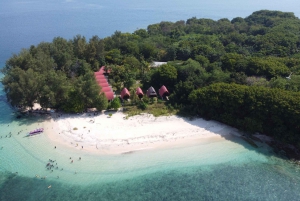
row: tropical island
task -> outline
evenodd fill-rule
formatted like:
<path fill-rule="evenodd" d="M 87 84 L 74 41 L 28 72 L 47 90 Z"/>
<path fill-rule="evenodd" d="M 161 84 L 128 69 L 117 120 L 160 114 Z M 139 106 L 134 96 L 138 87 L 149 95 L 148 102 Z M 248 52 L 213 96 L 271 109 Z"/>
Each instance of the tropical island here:
<path fill-rule="evenodd" d="M 95 36 L 88 40 L 84 36 L 78 35 L 69 41 L 58 36 L 51 42 L 44 42 L 26 49 L 8 59 L 5 66 L 2 70 L 4 77 L 1 81 L 4 86 L 8 102 L 14 107 L 20 110 L 32 108 L 36 102 L 44 109 L 49 108 L 69 113 L 78 113 L 86 111 L 90 108 L 95 108 L 99 111 L 119 108 L 122 100 L 124 110 L 127 110 L 129 116 L 145 112 L 151 112 L 157 115 L 171 114 L 175 113 L 192 116 L 197 116 L 210 120 L 215 120 L 239 129 L 249 134 L 260 133 L 271 137 L 283 144 L 291 144 L 292 149 L 300 147 L 300 92 L 300 34 L 299 30 L 300 20 L 292 13 L 276 11 L 260 10 L 245 18 L 237 17 L 231 20 L 225 19 L 216 20 L 191 18 L 185 21 L 171 22 L 162 22 L 150 25 L 145 29 L 139 29 L 132 33 L 123 33 L 116 31 L 112 36 L 101 39 Z M 157 91 L 164 85 L 169 93 L 169 100 L 148 96 L 139 97 L 135 90 L 139 89 L 144 93 L 151 88 Z M 100 70 L 109 84 L 110 89 L 114 92 L 115 96 L 107 95 L 97 80 L 97 74 Z M 119 98 L 125 88 L 125 96 L 121 96 L 126 98 Z"/>

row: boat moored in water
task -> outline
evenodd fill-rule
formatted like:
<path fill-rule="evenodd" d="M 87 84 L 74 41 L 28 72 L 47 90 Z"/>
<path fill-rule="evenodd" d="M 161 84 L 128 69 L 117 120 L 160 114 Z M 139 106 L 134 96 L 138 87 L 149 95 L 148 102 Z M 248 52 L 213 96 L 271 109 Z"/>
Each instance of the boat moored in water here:
<path fill-rule="evenodd" d="M 28 132 L 30 133 L 26 136 L 31 136 L 39 134 L 43 132 L 45 130 L 42 128 L 38 128 L 38 129 Z"/>

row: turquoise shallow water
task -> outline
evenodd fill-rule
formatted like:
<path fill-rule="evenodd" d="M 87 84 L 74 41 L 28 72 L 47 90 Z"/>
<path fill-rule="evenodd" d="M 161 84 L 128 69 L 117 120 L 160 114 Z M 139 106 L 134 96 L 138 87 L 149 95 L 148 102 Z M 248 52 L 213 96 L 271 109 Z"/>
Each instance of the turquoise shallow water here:
<path fill-rule="evenodd" d="M 260 145 L 260 149 L 255 149 L 237 137 L 232 137 L 225 140 L 207 140 L 189 147 L 180 147 L 149 151 L 143 151 L 125 155 L 107 156 L 92 155 L 88 153 L 61 147 L 52 148 L 56 145 L 43 135 L 32 138 L 24 138 L 26 132 L 42 125 L 42 119 L 30 117 L 23 119 L 17 120 L 12 110 L 4 99 L 4 93 L 0 83 L 0 200 L 123 200 L 256 200 L 299 200 L 300 190 L 300 178 L 299 167 L 275 156 L 270 148 Z M 103 2 L 92 0 L 81 1 L 71 0 L 36 1 L 2 0 L 0 4 L 0 26 L 5 27 L 0 34 L 0 67 L 4 66 L 5 61 L 14 53 L 19 52 L 21 48 L 27 48 L 42 41 L 51 41 L 53 37 L 60 36 L 69 39 L 77 34 L 81 34 L 89 38 L 94 35 L 105 37 L 111 35 L 116 30 L 132 32 L 138 28 L 145 28 L 150 24 L 162 21 L 170 21 L 185 20 L 194 16 L 201 18 L 211 18 L 215 20 L 222 18 L 245 17 L 257 10 L 266 9 L 288 11 L 294 12 L 299 18 L 299 0 L 278 1 L 264 0 L 258 2 L 250 1 L 228 1 L 214 0 L 205 2 L 192 0 L 188 1 L 144 1 L 132 0 L 124 2 L 111 1 Z M 50 159 L 56 161 L 52 164 L 59 169 L 48 170 L 46 166 Z M 74 158 L 74 163 L 70 163 L 70 157 Z"/>
<path fill-rule="evenodd" d="M 181 169 L 163 170 L 114 182 L 100 183 L 84 186 L 72 184 L 72 185 L 57 181 L 43 180 L 19 176 L 6 172 L 2 173 L 0 177 L 1 185 L 1 191 L 0 196 L 1 200 L 298 200 L 300 187 L 299 186 L 300 178 L 288 172 L 296 171 L 295 167 L 291 167 L 265 163 L 257 163 L 252 163 L 236 165 L 228 163 L 221 164 L 217 166 L 198 166 Z M 48 184 L 53 187 L 48 189 Z"/>
<path fill-rule="evenodd" d="M 121 155 L 95 155 L 79 150 L 58 146 L 56 150 L 53 143 L 44 135 L 28 138 L 24 137 L 26 132 L 42 125 L 43 118 L 29 117 L 16 121 L 13 111 L 5 102 L 1 100 L 0 108 L 6 115 L 1 116 L 0 127 L 0 155 L 0 200 L 273 200 L 298 200 L 300 189 L 300 167 L 297 166 L 275 156 L 270 148 L 260 143 L 260 148 L 255 149 L 238 137 L 230 136 L 225 139 L 221 138 L 215 139 L 204 139 L 187 147 L 182 146 L 153 150 L 147 150 Z M 49 162 L 54 165 L 53 171 L 46 169 L 50 159 L 56 162 Z M 70 156 L 75 162 L 70 164 Z M 46 176 L 46 180 L 41 178 Z"/>
<path fill-rule="evenodd" d="M 59 146 L 54 150 L 55 144 L 48 139 L 45 134 L 29 138 L 24 137 L 28 131 L 43 125 L 43 117 L 31 117 L 16 119 L 13 111 L 5 101 L 0 99 L 0 200 L 117 200 L 273 200 L 299 200 L 300 190 L 300 167 L 297 166 L 275 156 L 270 148 L 262 144 L 256 149 L 252 147 L 241 139 L 234 136 L 216 139 L 204 139 L 187 147 L 183 146 L 154 150 L 147 150 L 121 155 L 95 155 L 79 150 Z M 55 160 L 54 165 L 53 171 L 46 169 L 50 159 Z M 70 164 L 70 156 L 75 162 Z M 0 96 L 5 95 L 0 89 Z"/>

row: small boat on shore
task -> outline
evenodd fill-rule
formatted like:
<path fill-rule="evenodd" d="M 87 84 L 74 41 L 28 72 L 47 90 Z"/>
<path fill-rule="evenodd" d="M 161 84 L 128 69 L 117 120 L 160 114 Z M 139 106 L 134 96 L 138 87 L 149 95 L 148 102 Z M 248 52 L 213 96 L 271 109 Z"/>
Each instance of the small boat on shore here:
<path fill-rule="evenodd" d="M 42 128 L 38 128 L 38 129 L 28 132 L 30 133 L 26 136 L 31 136 L 39 134 L 43 132 L 45 130 Z"/>

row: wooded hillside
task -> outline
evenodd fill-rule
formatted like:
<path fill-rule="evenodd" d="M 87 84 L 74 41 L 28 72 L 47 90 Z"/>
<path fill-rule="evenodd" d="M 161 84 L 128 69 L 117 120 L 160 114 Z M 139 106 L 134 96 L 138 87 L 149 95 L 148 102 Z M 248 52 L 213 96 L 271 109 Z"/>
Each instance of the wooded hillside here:
<path fill-rule="evenodd" d="M 100 90 L 92 74 L 102 66 L 106 66 L 111 71 L 109 81 L 118 95 L 124 86 L 130 90 L 138 82 L 144 90 L 151 86 L 157 90 L 163 84 L 169 89 L 171 96 L 168 104 L 184 112 L 199 114 L 204 117 L 218 120 L 245 130 L 253 132 L 263 132 L 287 142 L 296 142 L 300 148 L 299 136 L 300 132 L 298 124 L 299 119 L 300 61 L 300 20 L 292 13 L 276 11 L 260 10 L 245 18 L 237 17 L 231 20 L 227 19 L 216 20 L 191 18 L 185 21 L 171 22 L 162 22 L 150 25 L 145 29 L 140 29 L 132 33 L 122 33 L 117 31 L 109 37 L 101 39 L 95 36 L 88 40 L 83 36 L 78 35 L 70 40 L 57 37 L 50 43 L 43 42 L 36 46 L 32 46 L 11 57 L 2 71 L 5 76 L 2 81 L 8 100 L 12 105 L 22 108 L 32 106 L 34 102 L 40 103 L 42 107 L 49 107 L 71 112 L 83 111 L 89 107 L 96 107 L 100 110 L 108 107 L 104 96 L 99 94 Z M 169 64 L 156 68 L 150 68 L 151 61 L 163 61 Z"/>

